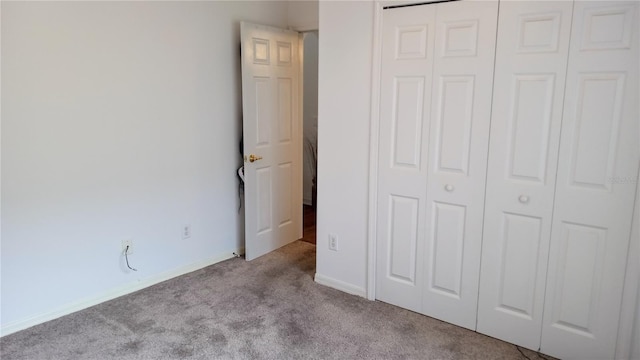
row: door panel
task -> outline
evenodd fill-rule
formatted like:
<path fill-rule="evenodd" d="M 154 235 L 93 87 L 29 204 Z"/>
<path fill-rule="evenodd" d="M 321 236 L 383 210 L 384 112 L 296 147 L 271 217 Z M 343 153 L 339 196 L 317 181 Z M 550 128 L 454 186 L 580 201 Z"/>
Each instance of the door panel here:
<path fill-rule="evenodd" d="M 606 229 L 577 224 L 563 223 L 562 235 L 560 239 L 558 259 L 559 264 L 557 273 L 552 275 L 557 279 L 559 290 L 554 304 L 550 304 L 550 309 L 553 313 L 552 317 L 555 325 L 568 331 L 588 336 L 593 335 L 594 305 L 601 288 L 603 255 L 604 245 L 606 241 Z"/>
<path fill-rule="evenodd" d="M 444 2 L 435 6 L 437 13 L 433 75 L 431 122 L 429 145 L 429 169 L 426 181 L 426 213 L 422 219 L 427 223 L 426 244 L 424 252 L 426 282 L 422 302 L 422 313 L 470 329 L 475 329 L 476 319 L 486 167 L 493 78 L 498 1 L 466 2 Z"/>
<path fill-rule="evenodd" d="M 573 4 L 569 2 L 530 2 L 508 1 L 500 4 L 490 146 L 489 153 L 478 313 L 478 331 L 534 350 L 539 350 L 543 311 L 546 274 L 551 225 L 564 90 Z"/>
<path fill-rule="evenodd" d="M 418 207 L 419 203 L 418 199 L 391 195 L 390 200 L 390 211 L 389 218 L 390 230 L 389 245 L 390 257 L 389 266 L 386 273 L 387 276 L 401 282 L 405 282 L 411 286 L 416 286 L 416 255 L 418 224 Z"/>
<path fill-rule="evenodd" d="M 255 102 L 255 123 L 249 125 L 255 126 L 255 148 L 266 147 L 271 144 L 271 126 L 273 114 L 271 109 L 273 100 L 271 94 L 271 88 L 269 82 L 269 78 L 256 76 L 253 79 L 253 87 L 255 95 L 254 104 Z"/>
<path fill-rule="evenodd" d="M 578 74 L 578 82 L 576 107 L 577 111 L 573 131 L 575 138 L 571 153 L 571 162 L 570 183 L 575 187 L 585 187 L 607 191 L 611 190 L 611 183 L 606 180 L 613 177 L 613 172 L 619 126 L 621 119 L 621 107 L 624 94 L 625 75 L 621 73 Z M 611 121 L 602 121 L 602 119 L 611 119 Z"/>
<path fill-rule="evenodd" d="M 503 213 L 501 241 L 499 250 L 501 255 L 500 261 L 501 265 L 499 276 L 497 310 L 507 314 L 529 320 L 533 320 L 534 310 L 534 303 L 539 260 L 538 251 L 541 239 L 542 222 L 540 218 L 518 214 Z"/>
<path fill-rule="evenodd" d="M 302 206 L 301 142 L 298 138 L 300 133 L 298 89 L 298 34 L 290 31 L 242 22 L 241 26 L 242 50 L 243 131 L 245 162 L 245 248 L 247 261 L 253 259 L 299 238 L 302 230 L 301 210 Z M 254 162 L 247 161 L 251 153 L 261 158 Z"/>
<path fill-rule="evenodd" d="M 431 91 L 431 70 L 433 63 L 433 42 L 435 31 L 435 6 L 417 6 L 416 7 L 388 9 L 384 10 L 383 22 L 380 124 L 378 189 L 378 223 L 376 294 L 377 299 L 415 311 L 420 312 L 423 281 L 423 261 L 425 230 L 424 222 L 426 201 L 427 161 L 427 143 L 429 127 Z"/>
<path fill-rule="evenodd" d="M 272 230 L 272 190 L 271 192 L 272 184 L 272 173 L 270 167 L 263 167 L 255 170 L 257 200 L 256 204 L 257 208 L 264 210 L 258 213 L 255 231 L 259 235 L 261 235 Z"/>
<path fill-rule="evenodd" d="M 510 105 L 513 110 L 510 131 L 507 136 L 508 177 L 512 180 L 528 181 L 540 184 L 544 184 L 546 176 L 549 141 L 549 134 L 554 96 L 555 74 L 526 75 L 522 74 L 513 76 L 514 90 L 511 100 Z"/>
<path fill-rule="evenodd" d="M 293 87 L 291 78 L 278 78 L 278 115 L 279 113 L 278 119 L 279 141 L 282 143 L 287 143 L 292 141 L 292 125 L 293 113 L 292 115 L 293 106 L 292 102 L 293 98 L 292 89 Z"/>
<path fill-rule="evenodd" d="M 575 5 L 557 180 L 556 200 L 554 209 L 541 350 L 553 356 L 570 359 L 596 359 L 613 358 L 618 325 L 637 178 L 640 151 L 638 139 L 640 113 L 638 109 L 638 2 L 576 2 Z"/>
<path fill-rule="evenodd" d="M 393 162 L 392 167 L 412 168 L 418 170 L 421 158 L 422 140 L 422 113 L 424 106 L 424 87 L 425 85 L 423 77 L 405 77 L 394 79 L 394 85 L 395 93 L 393 98 L 395 114 L 392 119 L 392 140 Z"/>
<path fill-rule="evenodd" d="M 439 111 L 435 119 L 439 132 L 436 138 L 437 143 L 435 157 L 437 172 L 449 172 L 467 175 L 469 170 L 469 165 L 474 94 L 474 76 L 440 76 L 440 82 L 437 92 L 439 96 L 437 103 Z"/>
<path fill-rule="evenodd" d="M 463 259 L 462 259 L 465 231 L 466 207 L 458 205 L 433 202 L 433 227 L 432 229 L 434 242 L 431 251 L 431 260 L 432 268 L 428 270 L 431 274 L 429 283 L 431 287 L 430 290 L 455 299 L 459 301 L 461 294 Z"/>
<path fill-rule="evenodd" d="M 292 224 L 293 220 L 293 214 L 291 194 L 292 182 L 293 175 L 292 170 L 293 167 L 291 162 L 278 165 L 278 177 L 279 181 L 278 186 L 279 186 L 278 193 L 282 195 L 281 200 L 278 204 L 278 223 L 279 229 Z"/>

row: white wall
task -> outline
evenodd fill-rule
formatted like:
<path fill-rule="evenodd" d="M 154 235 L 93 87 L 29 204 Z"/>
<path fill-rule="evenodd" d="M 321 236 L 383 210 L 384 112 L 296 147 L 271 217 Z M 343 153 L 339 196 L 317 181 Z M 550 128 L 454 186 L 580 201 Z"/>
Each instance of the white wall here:
<path fill-rule="evenodd" d="M 2 134 L 1 323 L 3 334 L 36 323 L 129 289 L 226 257 L 243 246 L 242 217 L 238 212 L 236 169 L 242 163 L 238 149 L 241 125 L 239 53 L 239 19 L 275 26 L 287 27 L 287 2 L 263 2 L 2 2 Z M 120 251 L 122 239 L 134 239 L 132 262 L 139 272 L 125 271 Z M 181 225 L 192 225 L 192 238 L 181 240 Z"/>
<path fill-rule="evenodd" d="M 288 9 L 288 24 L 293 30 L 300 31 L 318 30 L 318 0 L 289 0 Z"/>
<path fill-rule="evenodd" d="M 320 6 L 319 21 L 320 27 L 319 50 L 319 117 L 318 121 L 319 151 L 317 231 L 317 281 L 360 295 L 365 296 L 366 274 L 368 191 L 370 110 L 374 4 L 368 1 L 321 1 Z M 340 248 L 337 252 L 328 250 L 328 233 L 337 234 Z"/>
<path fill-rule="evenodd" d="M 303 130 L 305 142 L 304 150 L 303 183 L 303 199 L 305 204 L 312 205 L 313 154 L 306 146 L 307 139 L 317 147 L 317 127 L 318 105 L 318 31 L 304 32 L 304 39 L 303 43 L 304 47 L 304 61 L 303 78 L 304 82 L 303 99 Z"/>

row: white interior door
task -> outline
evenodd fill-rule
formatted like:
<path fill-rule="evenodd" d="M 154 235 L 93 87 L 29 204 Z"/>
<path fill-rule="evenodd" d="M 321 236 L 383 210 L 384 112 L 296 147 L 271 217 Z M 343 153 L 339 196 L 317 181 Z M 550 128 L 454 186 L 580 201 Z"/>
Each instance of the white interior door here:
<path fill-rule="evenodd" d="M 426 198 L 428 134 L 429 128 L 434 37 L 435 33 L 435 6 L 415 6 L 411 7 L 386 9 L 383 14 L 383 25 L 379 156 L 377 230 L 377 254 L 376 299 L 419 312 L 422 306 L 424 240 L 426 236 L 425 219 Z"/>
<path fill-rule="evenodd" d="M 487 182 L 477 331 L 535 350 L 539 349 L 542 323 L 548 252 L 554 197 L 557 163 L 573 3 L 569 1 L 505 1 L 500 4 L 498 36 Z"/>
<path fill-rule="evenodd" d="M 247 260 L 251 260 L 300 238 L 302 231 L 302 167 L 301 127 L 299 112 L 299 69 L 298 34 L 292 31 L 242 22 L 241 27 L 242 49 L 242 73 L 243 129 L 245 168 L 245 249 Z"/>
<path fill-rule="evenodd" d="M 383 14 L 382 37 L 382 57 L 378 191 L 377 267 L 376 298 L 393 304 L 456 324 L 474 329 L 476 319 L 478 278 L 481 243 L 483 203 L 494 62 L 497 15 L 497 1 L 481 2 L 467 1 L 386 9 Z"/>
<path fill-rule="evenodd" d="M 431 123 L 427 182 L 420 185 L 426 188 L 426 203 L 425 216 L 420 219 L 427 224 L 426 247 L 422 254 L 425 264 L 425 283 L 422 302 L 422 313 L 470 329 L 475 329 L 482 234 L 487 153 L 490 122 L 494 62 L 498 5 L 498 1 L 455 1 L 436 5 L 436 26 L 432 90 Z"/>
<path fill-rule="evenodd" d="M 638 68 L 640 63 L 639 55 L 638 2 L 605 2 L 575 1 L 557 180 L 557 186 L 553 219 L 541 349 L 545 353 L 566 359 L 598 359 L 613 358 L 617 333 L 630 232 L 640 156 L 639 139 Z"/>

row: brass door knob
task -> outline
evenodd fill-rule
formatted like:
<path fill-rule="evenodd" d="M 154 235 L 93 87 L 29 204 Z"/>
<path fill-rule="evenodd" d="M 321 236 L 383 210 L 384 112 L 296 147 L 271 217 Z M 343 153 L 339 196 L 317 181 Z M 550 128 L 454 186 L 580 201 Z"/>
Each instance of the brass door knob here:
<path fill-rule="evenodd" d="M 261 158 L 263 157 L 252 154 L 250 154 L 249 158 L 249 162 L 253 163 L 254 162 L 263 159 Z"/>

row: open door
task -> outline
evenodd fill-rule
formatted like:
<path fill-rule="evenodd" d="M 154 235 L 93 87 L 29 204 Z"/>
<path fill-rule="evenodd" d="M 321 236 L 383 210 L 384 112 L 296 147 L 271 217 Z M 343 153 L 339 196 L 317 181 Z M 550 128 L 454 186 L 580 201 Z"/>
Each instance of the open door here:
<path fill-rule="evenodd" d="M 252 260 L 302 237 L 302 158 L 299 83 L 300 76 L 299 71 L 300 62 L 298 32 L 241 22 L 242 53 L 242 84 L 245 181 L 245 244 L 246 260 Z"/>

